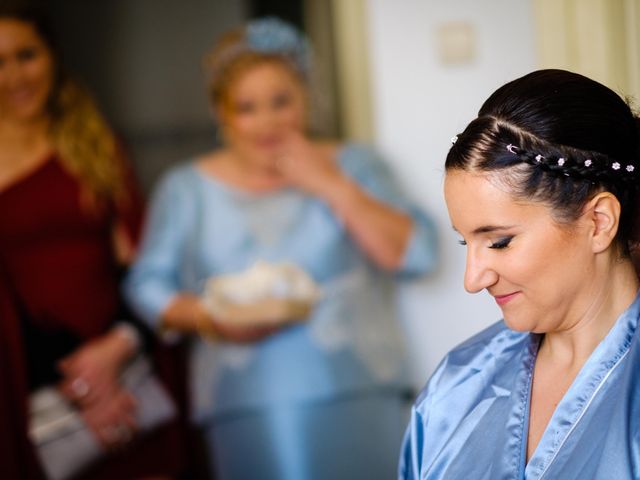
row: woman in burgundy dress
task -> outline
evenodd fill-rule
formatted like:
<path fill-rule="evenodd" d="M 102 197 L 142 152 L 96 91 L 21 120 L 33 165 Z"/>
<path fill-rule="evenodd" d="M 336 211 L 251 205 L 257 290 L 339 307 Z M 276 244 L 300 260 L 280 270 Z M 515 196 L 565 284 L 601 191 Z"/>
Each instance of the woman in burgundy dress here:
<path fill-rule="evenodd" d="M 176 428 L 167 427 L 139 440 L 136 435 L 135 400 L 117 379 L 122 368 L 138 351 L 140 335 L 126 320 L 119 296 L 119 270 L 132 259 L 141 219 L 141 205 L 115 138 L 84 89 L 62 72 L 47 23 L 39 11 L 29 7 L 0 7 L 0 393 L 0 463 L 11 478 L 39 478 L 43 473 L 29 466 L 34 456 L 27 435 L 28 394 L 41 386 L 54 384 L 77 405 L 87 426 L 106 449 L 118 451 L 87 474 L 88 478 L 136 478 L 148 476 L 177 476 L 180 471 L 181 458 Z"/>

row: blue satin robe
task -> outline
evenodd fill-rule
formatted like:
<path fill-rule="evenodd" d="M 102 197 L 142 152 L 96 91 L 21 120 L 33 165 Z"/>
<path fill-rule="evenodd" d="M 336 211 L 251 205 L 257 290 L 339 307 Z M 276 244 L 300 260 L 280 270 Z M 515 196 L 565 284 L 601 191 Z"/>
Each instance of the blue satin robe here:
<path fill-rule="evenodd" d="M 513 332 L 500 321 L 459 346 L 446 356 L 415 403 L 400 458 L 399 478 L 406 480 L 445 479 L 449 480 L 556 479 L 566 480 L 603 479 L 640 479 L 640 341 L 636 330 L 640 311 L 640 296 L 620 317 L 586 362 L 556 409 L 530 461 L 526 464 L 526 448 L 532 375 L 541 335 Z"/>

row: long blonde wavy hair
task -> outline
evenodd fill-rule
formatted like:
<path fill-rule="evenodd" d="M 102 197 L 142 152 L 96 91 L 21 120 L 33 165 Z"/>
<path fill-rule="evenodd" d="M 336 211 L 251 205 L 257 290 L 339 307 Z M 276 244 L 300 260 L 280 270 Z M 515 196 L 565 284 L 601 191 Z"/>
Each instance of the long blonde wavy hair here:
<path fill-rule="evenodd" d="M 124 178 L 123 163 L 119 155 L 118 148 L 114 133 L 98 109 L 95 102 L 85 87 L 75 80 L 66 77 L 55 86 L 50 102 L 50 112 L 52 117 L 51 130 L 52 141 L 59 155 L 59 160 L 81 183 L 98 203 L 108 202 L 119 203 L 127 200 L 127 195 Z"/>

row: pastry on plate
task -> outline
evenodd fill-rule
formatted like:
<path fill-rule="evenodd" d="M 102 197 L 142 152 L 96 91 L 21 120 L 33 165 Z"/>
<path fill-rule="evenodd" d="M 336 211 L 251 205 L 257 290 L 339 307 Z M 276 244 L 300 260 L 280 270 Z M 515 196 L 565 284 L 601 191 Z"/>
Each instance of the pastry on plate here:
<path fill-rule="evenodd" d="M 243 272 L 212 277 L 206 283 L 203 300 L 208 309 L 217 321 L 232 322 L 237 325 L 262 325 L 276 326 L 280 324 L 304 320 L 310 313 L 320 296 L 319 288 L 312 278 L 301 268 L 291 263 L 271 263 L 259 261 L 247 270 Z"/>

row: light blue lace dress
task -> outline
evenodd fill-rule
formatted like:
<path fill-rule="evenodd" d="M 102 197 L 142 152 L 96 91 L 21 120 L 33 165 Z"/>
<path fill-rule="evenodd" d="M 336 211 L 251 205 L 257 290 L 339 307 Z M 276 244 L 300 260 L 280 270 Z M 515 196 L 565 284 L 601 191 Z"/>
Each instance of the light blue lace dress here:
<path fill-rule="evenodd" d="M 403 343 L 394 308 L 393 283 L 401 277 L 413 277 L 430 271 L 436 263 L 436 234 L 431 220 L 406 200 L 392 180 L 384 164 L 371 149 L 350 143 L 339 150 L 338 161 L 343 171 L 378 198 L 411 214 L 415 226 L 400 269 L 396 274 L 384 273 L 372 265 L 351 239 L 344 226 L 325 203 L 294 189 L 259 195 L 241 191 L 199 171 L 192 162 L 178 167 L 164 176 L 155 193 L 140 254 L 126 281 L 126 294 L 135 310 L 152 326 L 157 326 L 159 315 L 178 291 L 189 291 L 199 294 L 209 276 L 243 271 L 259 260 L 293 262 L 307 271 L 321 285 L 323 297 L 307 322 L 284 330 L 251 346 L 195 339 L 192 350 L 191 383 L 194 417 L 209 437 L 218 479 L 237 479 L 393 478 L 403 430 L 403 394 L 408 389 Z"/>

